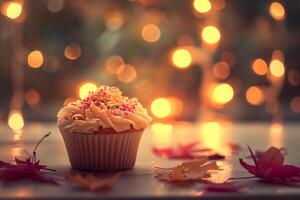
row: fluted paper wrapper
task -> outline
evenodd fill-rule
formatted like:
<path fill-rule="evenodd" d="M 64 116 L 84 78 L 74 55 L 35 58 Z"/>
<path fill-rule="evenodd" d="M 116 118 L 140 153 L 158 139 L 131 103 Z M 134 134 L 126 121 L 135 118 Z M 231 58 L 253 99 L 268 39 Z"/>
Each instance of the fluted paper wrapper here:
<path fill-rule="evenodd" d="M 115 171 L 129 169 L 133 168 L 135 163 L 138 149 L 143 130 L 131 130 L 127 132 L 123 133 L 109 134 L 95 134 L 73 133 L 65 133 L 61 130 L 62 135 L 65 143 L 69 158 L 72 168 L 79 170 L 90 171 Z"/>

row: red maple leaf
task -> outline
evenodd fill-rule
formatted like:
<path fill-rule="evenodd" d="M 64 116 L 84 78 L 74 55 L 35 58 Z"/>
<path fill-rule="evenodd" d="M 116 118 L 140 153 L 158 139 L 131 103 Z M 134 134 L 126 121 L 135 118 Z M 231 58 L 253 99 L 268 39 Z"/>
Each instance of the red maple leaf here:
<path fill-rule="evenodd" d="M 296 181 L 300 181 L 300 168 L 292 165 L 288 165 L 284 164 L 284 156 L 281 149 L 274 147 L 269 148 L 268 150 L 259 157 L 256 157 L 250 147 L 248 147 L 251 155 L 251 157 L 254 163 L 254 166 L 246 163 L 240 158 L 239 160 L 241 165 L 249 172 L 257 177 L 258 177 L 266 181 L 272 182 L 285 183 L 291 183 Z"/>
<path fill-rule="evenodd" d="M 29 158 L 25 160 L 21 160 L 16 158 L 14 159 L 15 163 L 9 163 L 2 161 L 0 161 L 0 177 L 1 177 L 3 181 L 8 182 L 15 181 L 23 179 L 30 179 L 36 181 L 57 184 L 55 180 L 41 173 L 42 170 L 55 171 L 55 170 L 47 168 L 47 166 L 42 164 L 40 164 L 40 160 L 36 160 L 36 151 L 38 147 L 43 140 L 51 134 L 49 133 L 48 133 L 38 142 L 33 151 L 33 155 Z"/>
<path fill-rule="evenodd" d="M 210 160 L 223 159 L 226 157 L 217 153 L 213 152 L 213 150 L 209 148 L 200 148 L 196 146 L 198 146 L 198 142 L 193 142 L 195 143 L 190 143 L 183 145 L 179 145 L 175 148 L 171 147 L 162 148 L 152 147 L 152 152 L 157 156 L 164 157 L 170 159 L 199 159 L 201 158 L 206 157 Z M 200 154 L 198 153 L 204 153 L 202 154 L 198 155 Z"/>

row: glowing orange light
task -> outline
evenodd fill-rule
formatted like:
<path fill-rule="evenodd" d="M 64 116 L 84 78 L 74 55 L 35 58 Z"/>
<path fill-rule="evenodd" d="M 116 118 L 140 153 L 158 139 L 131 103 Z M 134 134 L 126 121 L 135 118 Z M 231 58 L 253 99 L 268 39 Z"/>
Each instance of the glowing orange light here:
<path fill-rule="evenodd" d="M 41 67 L 42 63 L 43 65 L 44 59 L 42 52 L 38 50 L 34 50 L 36 51 L 33 51 L 28 55 L 27 60 L 29 66 L 33 68 L 37 68 Z"/>
<path fill-rule="evenodd" d="M 144 40 L 148 42 L 153 43 L 159 40 L 159 39 L 161 35 L 161 34 L 160 30 L 158 26 L 154 24 L 149 24 L 145 26 L 144 26 L 142 30 L 142 36 Z"/>
<path fill-rule="evenodd" d="M 295 70 L 291 70 L 288 74 L 287 79 L 288 77 L 288 82 L 293 86 L 298 86 L 300 83 L 300 73 Z"/>
<path fill-rule="evenodd" d="M 290 105 L 293 112 L 299 113 L 300 111 L 300 96 L 296 96 L 298 97 L 294 97 L 292 100 Z"/>
<path fill-rule="evenodd" d="M 274 50 L 272 53 L 272 60 L 278 60 L 282 62 L 284 62 L 284 53 L 282 51 L 278 50 Z"/>
<path fill-rule="evenodd" d="M 225 62 L 222 61 L 217 63 L 213 66 L 213 73 L 215 76 L 216 77 L 220 79 L 224 79 L 228 78 L 230 72 L 229 67 Z"/>
<path fill-rule="evenodd" d="M 262 76 L 267 74 L 268 68 L 267 63 L 262 59 L 259 58 L 255 60 L 252 65 L 252 70 L 253 70 L 255 74 Z"/>
<path fill-rule="evenodd" d="M 172 57 L 172 61 L 174 65 L 178 68 L 185 68 L 189 67 L 192 61 L 192 57 L 189 51 L 185 49 L 177 49 L 177 50 L 173 52 Z"/>
<path fill-rule="evenodd" d="M 169 146 L 172 142 L 172 135 L 173 127 L 171 124 L 157 123 L 153 123 L 155 124 L 151 125 L 151 129 L 152 141 L 155 145 L 156 146 Z"/>
<path fill-rule="evenodd" d="M 9 115 L 8 122 L 9 127 L 13 129 L 14 130 L 19 130 L 23 128 L 24 126 L 24 120 L 22 115 L 20 111 L 11 111 Z"/>
<path fill-rule="evenodd" d="M 62 0 L 49 0 L 47 4 L 47 9 L 48 7 L 49 11 L 54 12 L 58 12 L 63 9 L 64 3 L 64 1 Z"/>
<path fill-rule="evenodd" d="M 169 101 L 171 105 L 171 111 L 170 115 L 173 116 L 177 116 L 181 113 L 183 108 L 183 104 L 181 100 L 179 98 L 175 97 L 170 97 L 172 98 L 168 98 Z"/>
<path fill-rule="evenodd" d="M 285 10 L 283 6 L 283 5 L 278 2 L 275 2 L 271 3 L 271 4 L 269 8 L 269 12 L 272 17 L 276 20 L 278 21 L 282 21 L 284 19 L 285 15 Z"/>
<path fill-rule="evenodd" d="M 1 11 L 3 15 L 11 19 L 15 19 L 19 17 L 21 15 L 22 11 L 22 5 L 20 3 L 16 2 L 5 2 L 2 6 L 2 7 Z"/>
<path fill-rule="evenodd" d="M 109 30 L 113 31 L 117 31 L 116 30 L 120 29 L 124 22 L 124 17 L 122 13 L 118 11 L 116 11 L 111 13 L 107 16 L 106 17 L 105 21 L 105 25 Z"/>
<path fill-rule="evenodd" d="M 123 64 L 124 64 L 124 62 L 123 58 L 117 55 L 116 55 L 109 57 L 105 62 L 105 66 L 108 73 L 112 74 L 116 74 L 119 67 L 120 66 Z"/>
<path fill-rule="evenodd" d="M 137 73 L 135 69 L 132 65 L 124 64 L 123 64 L 119 66 L 116 73 L 118 79 L 122 82 L 126 83 L 130 83 L 136 79 L 137 75 Z"/>
<path fill-rule="evenodd" d="M 64 52 L 65 57 L 71 60 L 76 60 L 80 57 L 81 53 L 81 49 L 79 45 L 76 43 L 71 43 L 65 47 Z"/>
<path fill-rule="evenodd" d="M 234 91 L 232 87 L 232 86 L 226 83 L 224 83 L 216 85 L 213 89 L 211 99 L 212 97 L 212 102 L 216 104 L 217 105 L 223 105 L 231 101 L 234 95 Z"/>
<path fill-rule="evenodd" d="M 216 150 L 221 150 L 222 136 L 223 131 L 222 130 L 222 126 L 217 122 L 205 122 L 201 124 L 200 129 L 200 139 L 202 143 L 203 146 L 212 148 Z"/>
<path fill-rule="evenodd" d="M 249 104 L 256 105 L 260 105 L 264 100 L 264 96 L 263 92 L 259 87 L 253 86 L 249 88 L 248 88 L 246 92 L 246 100 L 247 100 Z"/>
<path fill-rule="evenodd" d="M 219 42 L 219 41 L 221 37 L 220 31 L 215 27 L 213 26 L 208 26 L 204 27 L 201 34 L 202 38 L 206 43 L 210 44 L 214 44 L 218 42 Z"/>
<path fill-rule="evenodd" d="M 272 60 L 269 67 L 270 69 L 271 74 L 275 77 L 281 77 L 283 76 L 285 72 L 285 68 L 282 62 L 278 60 Z"/>
<path fill-rule="evenodd" d="M 272 123 L 270 127 L 270 132 L 273 133 L 279 133 L 283 131 L 283 125 L 280 123 Z"/>
<path fill-rule="evenodd" d="M 170 115 L 171 113 L 171 104 L 168 99 L 164 98 L 158 98 L 153 101 L 151 105 L 151 111 L 153 114 L 155 116 L 159 118 L 164 118 Z"/>
<path fill-rule="evenodd" d="M 205 13 L 209 12 L 212 8 L 211 2 L 208 0 L 194 0 L 193 5 L 194 9 L 198 12 L 201 13 Z"/>
<path fill-rule="evenodd" d="M 86 98 L 89 94 L 89 92 L 96 91 L 97 89 L 97 85 L 91 82 L 86 82 L 81 85 L 80 86 L 78 92 L 79 97 L 82 99 Z"/>
<path fill-rule="evenodd" d="M 33 89 L 30 89 L 26 91 L 25 96 L 25 101 L 30 105 L 34 105 L 38 104 L 40 100 L 40 96 L 37 90 Z"/>

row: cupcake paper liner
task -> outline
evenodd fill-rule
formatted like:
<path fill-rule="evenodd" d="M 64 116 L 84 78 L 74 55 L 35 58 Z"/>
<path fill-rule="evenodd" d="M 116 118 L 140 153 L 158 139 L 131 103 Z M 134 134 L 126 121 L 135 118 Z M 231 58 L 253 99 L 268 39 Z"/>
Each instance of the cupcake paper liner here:
<path fill-rule="evenodd" d="M 72 133 L 65 133 L 61 131 L 66 147 L 72 168 L 79 170 L 90 171 L 115 171 L 129 169 L 133 169 L 136 159 L 138 148 L 143 131 L 144 130 L 129 130 L 128 132 L 107 134 L 103 133 L 98 134 Z"/>

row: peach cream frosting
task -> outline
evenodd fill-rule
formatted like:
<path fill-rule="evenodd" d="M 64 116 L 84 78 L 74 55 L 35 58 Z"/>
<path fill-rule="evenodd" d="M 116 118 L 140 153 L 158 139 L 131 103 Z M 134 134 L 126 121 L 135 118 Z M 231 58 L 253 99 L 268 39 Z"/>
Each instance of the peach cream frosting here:
<path fill-rule="evenodd" d="M 101 86 L 94 92 L 90 92 L 86 98 L 72 102 L 60 109 L 57 116 L 58 118 L 58 126 L 62 131 L 72 133 L 90 133 L 97 132 L 102 127 L 103 129 L 107 128 L 111 128 L 118 132 L 122 132 L 128 130 L 132 127 L 137 130 L 146 128 L 152 119 L 148 114 L 146 109 L 140 104 L 136 98 L 130 98 L 123 96 L 121 91 L 117 87 Z"/>

